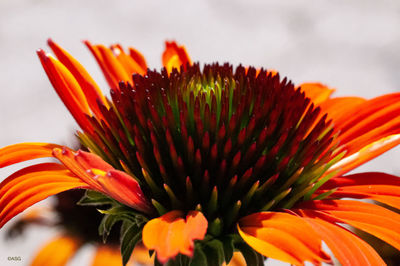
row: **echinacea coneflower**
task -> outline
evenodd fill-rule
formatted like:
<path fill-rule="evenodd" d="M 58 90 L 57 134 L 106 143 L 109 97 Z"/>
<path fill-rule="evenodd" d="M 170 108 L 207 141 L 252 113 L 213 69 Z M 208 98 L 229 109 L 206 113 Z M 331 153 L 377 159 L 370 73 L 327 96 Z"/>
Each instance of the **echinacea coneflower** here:
<path fill-rule="evenodd" d="M 265 258 L 273 258 L 296 265 L 302 265 L 307 261 L 316 265 L 333 261 L 321 246 L 323 240 L 342 265 L 380 265 L 385 263 L 369 245 L 343 226 L 347 224 L 372 234 L 400 250 L 400 215 L 385 208 L 353 199 L 371 199 L 400 209 L 400 179 L 392 175 L 374 172 L 345 175 L 350 171 L 400 143 L 400 93 L 389 94 L 368 100 L 356 97 L 331 98 L 332 90 L 320 84 L 304 84 L 297 86 L 273 71 L 227 64 L 192 64 L 184 47 L 169 42 L 163 56 L 164 68 L 159 71 L 148 69 L 143 56 L 133 48 L 128 55 L 119 44 L 110 46 L 86 44 L 97 60 L 111 88 L 110 99 L 104 96 L 96 84 L 80 63 L 54 42 L 48 42 L 58 60 L 39 49 L 38 55 L 53 86 L 81 128 L 77 136 L 87 151 L 78 151 L 48 143 L 25 143 L 8 146 L 0 150 L 0 166 L 4 167 L 15 163 L 43 157 L 55 157 L 59 162 L 32 165 L 15 173 L 0 184 L 0 226 L 25 209 L 48 196 L 67 190 L 80 188 L 88 190 L 82 204 L 107 205 L 102 223 L 104 235 L 116 221 L 122 221 L 121 240 L 122 259 L 125 265 L 136 243 L 142 242 L 147 248 L 156 252 L 155 264 L 182 265 L 219 265 L 230 260 L 234 251 L 240 251 L 249 265 L 262 265 Z"/>

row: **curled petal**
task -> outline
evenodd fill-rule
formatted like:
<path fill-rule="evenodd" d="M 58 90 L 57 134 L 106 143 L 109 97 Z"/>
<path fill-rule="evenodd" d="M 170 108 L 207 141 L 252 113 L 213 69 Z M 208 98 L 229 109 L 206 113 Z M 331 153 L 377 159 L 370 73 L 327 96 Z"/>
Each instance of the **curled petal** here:
<path fill-rule="evenodd" d="M 165 43 L 166 47 L 162 56 L 162 61 L 165 68 L 167 69 L 168 73 L 172 72 L 173 67 L 179 69 L 182 65 L 185 70 L 188 63 L 190 66 L 192 63 L 190 58 L 184 46 L 178 46 L 176 42 L 167 42 Z"/>
<path fill-rule="evenodd" d="M 194 240 L 199 240 L 203 239 L 206 233 L 208 225 L 207 220 L 201 212 L 195 211 L 190 211 L 185 218 L 183 212 L 179 211 L 172 211 L 160 217 L 149 221 L 144 227 L 142 235 L 144 245 L 149 249 L 157 251 L 157 259 L 163 264 L 180 253 L 189 256 L 193 256 L 194 244 Z"/>
<path fill-rule="evenodd" d="M 287 213 L 265 212 L 253 214 L 245 217 L 240 220 L 238 226 L 239 233 L 246 243 L 262 255 L 296 265 L 304 265 L 304 261 L 308 261 L 317 264 L 330 261 L 330 257 L 322 251 L 321 245 L 322 243 L 321 239 L 309 224 L 301 218 Z"/>
<path fill-rule="evenodd" d="M 30 265 L 33 266 L 51 265 L 54 266 L 62 266 L 67 265 L 68 261 L 74 256 L 76 252 L 81 246 L 81 240 L 67 236 L 61 236 L 52 240 L 43 247 L 35 257 Z"/>
<path fill-rule="evenodd" d="M 88 188 L 87 184 L 86 184 L 69 172 L 64 166 L 54 163 L 45 163 L 24 168 L 13 174 L 0 183 L 0 227 L 16 215 L 36 203 L 52 195 L 68 190 L 76 188 Z"/>
<path fill-rule="evenodd" d="M 47 157 L 52 157 L 52 150 L 55 148 L 60 148 L 61 146 L 56 144 L 44 143 L 19 143 L 21 144 L 16 144 L 5 147 L 0 149 L 0 168 L 8 166 L 13 164 L 18 163 L 29 160 Z"/>

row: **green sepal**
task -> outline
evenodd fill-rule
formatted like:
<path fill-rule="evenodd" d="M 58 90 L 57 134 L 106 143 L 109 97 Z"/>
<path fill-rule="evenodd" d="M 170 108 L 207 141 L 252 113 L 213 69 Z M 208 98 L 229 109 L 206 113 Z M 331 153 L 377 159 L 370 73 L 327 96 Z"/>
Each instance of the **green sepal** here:
<path fill-rule="evenodd" d="M 123 264 L 125 266 L 128 262 L 135 247 L 137 243 L 141 241 L 142 235 L 142 230 L 143 226 L 139 226 L 135 223 L 131 223 L 128 225 L 126 224 L 121 227 L 121 252 Z M 130 222 L 124 221 L 124 223 L 128 223 Z"/>
<path fill-rule="evenodd" d="M 237 235 L 229 235 L 221 238 L 221 240 L 223 244 L 225 261 L 227 265 L 229 263 L 233 256 L 234 250 L 235 252 L 235 248 L 234 246 L 237 241 Z"/>
<path fill-rule="evenodd" d="M 77 204 L 77 205 L 86 206 L 99 206 L 103 205 L 112 204 L 116 202 L 112 199 L 99 192 L 90 190 L 86 190 L 85 195 L 81 198 Z"/>

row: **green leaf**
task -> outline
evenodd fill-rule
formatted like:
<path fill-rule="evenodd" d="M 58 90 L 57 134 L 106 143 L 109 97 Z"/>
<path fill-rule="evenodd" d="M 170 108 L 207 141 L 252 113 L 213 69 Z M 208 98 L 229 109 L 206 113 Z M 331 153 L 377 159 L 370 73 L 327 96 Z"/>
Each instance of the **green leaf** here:
<path fill-rule="evenodd" d="M 140 227 L 135 223 L 131 223 L 131 225 L 129 226 L 124 225 L 125 229 L 121 238 L 121 252 L 123 263 L 124 266 L 127 264 L 130 258 L 134 248 L 136 245 L 141 239 L 142 228 Z"/>
<path fill-rule="evenodd" d="M 189 264 L 189 266 L 206 266 L 207 264 L 207 258 L 204 252 L 201 247 L 201 244 L 197 243 L 195 246 L 193 258 L 191 260 Z"/>
<path fill-rule="evenodd" d="M 204 247 L 204 251 L 206 254 L 209 266 L 220 266 L 224 261 L 225 260 L 224 249 L 223 245 L 221 241 L 217 239 L 214 239 L 210 241 L 205 243 Z"/>
<path fill-rule="evenodd" d="M 234 243 L 235 239 L 234 238 L 230 236 L 225 236 L 227 237 L 223 237 L 222 240 L 224 250 L 225 262 L 228 264 L 233 256 L 234 250 Z"/>
<path fill-rule="evenodd" d="M 99 235 L 101 235 L 103 239 L 104 244 L 105 243 L 109 234 L 110 234 L 112 228 L 115 224 L 117 222 L 121 220 L 118 216 L 114 215 L 105 215 L 102 220 L 100 224 L 98 229 L 99 233 Z"/>
<path fill-rule="evenodd" d="M 109 204 L 113 204 L 115 201 L 99 192 L 88 190 L 87 189 L 85 194 L 80 200 L 77 204 L 83 206 L 97 206 Z"/>

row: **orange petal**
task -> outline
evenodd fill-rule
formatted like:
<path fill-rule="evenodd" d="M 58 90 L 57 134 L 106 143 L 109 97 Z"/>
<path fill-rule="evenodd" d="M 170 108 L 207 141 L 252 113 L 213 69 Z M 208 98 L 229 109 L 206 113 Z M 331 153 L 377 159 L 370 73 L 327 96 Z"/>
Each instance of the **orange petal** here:
<path fill-rule="evenodd" d="M 332 189 L 338 189 L 329 197 L 336 198 L 347 198 L 370 199 L 375 200 L 393 207 L 400 209 L 400 178 L 396 176 L 375 172 L 370 172 L 368 173 L 362 173 L 340 177 L 332 178 L 322 186 L 318 193 L 323 193 Z"/>
<path fill-rule="evenodd" d="M 238 226 L 239 233 L 246 243 L 262 255 L 296 265 L 302 265 L 307 261 L 317 264 L 330 261 L 329 256 L 322 251 L 321 244 L 321 239 L 311 226 L 301 218 L 287 213 L 267 212 L 253 214 L 245 217 L 240 220 Z"/>
<path fill-rule="evenodd" d="M 312 210 L 322 212 L 333 221 L 348 224 L 373 235 L 377 237 L 400 250 L 400 233 L 397 228 L 400 228 L 400 215 L 385 208 L 372 204 L 359 201 L 345 200 L 317 200 L 300 204 L 299 208 L 305 210 Z"/>
<path fill-rule="evenodd" d="M 91 127 L 86 118 L 85 115 L 90 115 L 89 107 L 86 99 L 79 84 L 69 70 L 60 62 L 51 56 L 45 54 L 44 50 L 38 50 L 37 54 L 48 77 L 54 88 L 61 99 L 81 128 L 87 131 L 91 132 Z"/>
<path fill-rule="evenodd" d="M 329 169 L 326 174 L 328 174 L 332 172 L 336 172 L 336 176 L 342 175 L 350 171 L 374 158 L 391 149 L 400 144 L 400 134 L 392 135 L 391 136 L 385 137 L 366 146 L 357 152 L 341 160 L 330 168 Z"/>
<path fill-rule="evenodd" d="M 186 70 L 187 64 L 191 65 L 192 63 L 190 58 L 184 46 L 178 46 L 176 42 L 172 41 L 173 42 L 165 42 L 166 47 L 164 51 L 162 57 L 162 61 L 163 65 L 167 70 L 169 74 L 171 72 L 173 68 L 179 69 L 181 65 Z"/>
<path fill-rule="evenodd" d="M 4 147 L 0 149 L 0 168 L 8 166 L 17 163 L 29 160 L 40 158 L 48 157 L 52 157 L 52 149 L 62 147 L 56 144 L 44 143 L 19 143 L 21 144 L 16 144 Z"/>
<path fill-rule="evenodd" d="M 301 213 L 301 215 L 306 217 L 303 219 L 308 222 L 324 241 L 341 264 L 342 265 L 353 265 L 357 266 L 372 265 L 385 265 L 384 261 L 380 257 L 372 247 L 351 232 L 341 227 L 317 218 L 312 212 Z M 309 218 L 307 218 L 307 214 L 309 214 Z"/>
<path fill-rule="evenodd" d="M 30 265 L 33 266 L 41 266 L 46 265 L 59 266 L 63 266 L 67 265 L 68 261 L 73 257 L 81 245 L 81 240 L 67 236 L 61 236 L 52 240 L 43 247 L 35 257 Z"/>
<path fill-rule="evenodd" d="M 118 45 L 112 45 L 111 48 L 114 54 L 117 59 L 125 69 L 128 74 L 130 75 L 134 74 L 145 75 L 148 68 L 144 68 L 130 56 L 125 53 L 121 45 L 117 44 Z"/>
<path fill-rule="evenodd" d="M 157 251 L 157 258 L 161 263 L 165 263 L 170 259 L 175 257 L 180 253 L 189 256 L 193 256 L 194 244 L 194 240 L 199 240 L 203 239 L 207 231 L 208 223 L 206 219 L 201 212 L 195 211 L 190 211 L 184 220 L 184 213 L 180 211 L 172 211 L 160 217 L 151 220 L 144 226 L 142 234 L 144 244 L 148 249 Z"/>
<path fill-rule="evenodd" d="M 36 203 L 50 196 L 70 189 L 79 188 L 88 188 L 88 186 L 73 175 L 61 165 L 54 163 L 44 163 L 42 164 L 34 165 L 20 170 L 10 176 L 0 183 L 0 228 L 8 221 L 22 211 Z"/>
<path fill-rule="evenodd" d="M 101 118 L 103 117 L 99 109 L 97 101 L 101 101 L 99 102 L 108 107 L 108 104 L 103 94 L 98 86 L 83 66 L 73 57 L 66 51 L 61 47 L 50 39 L 48 41 L 49 45 L 59 60 L 65 65 L 75 78 L 79 84 L 91 109 L 97 117 Z"/>
<path fill-rule="evenodd" d="M 332 89 L 331 89 L 324 85 L 320 83 L 304 83 L 299 86 L 302 92 L 306 93 L 306 97 L 310 98 L 314 104 L 315 105 L 319 105 L 329 99 L 330 95 L 336 90 Z"/>
<path fill-rule="evenodd" d="M 320 105 L 321 109 L 321 116 L 327 113 L 328 115 L 328 120 L 331 119 L 333 120 L 333 124 L 339 129 L 343 123 L 348 119 L 350 113 L 355 112 L 360 105 L 366 102 L 366 100 L 362 98 L 358 97 L 335 97 L 337 98 L 332 98 L 325 101 Z"/>
<path fill-rule="evenodd" d="M 103 45 L 92 45 L 89 41 L 85 41 L 85 43 L 96 59 L 105 77 L 111 88 L 119 88 L 119 82 L 122 81 L 126 82 L 129 81 L 131 82 L 131 78 L 128 74 L 124 68 L 114 55 L 111 50 Z"/>
<path fill-rule="evenodd" d="M 114 247 L 111 245 L 102 245 L 97 248 L 95 255 L 91 264 L 91 266 L 121 266 L 122 264 L 121 254 L 119 249 L 117 248 L 119 247 Z"/>
<path fill-rule="evenodd" d="M 247 264 L 241 252 L 235 252 L 234 251 L 233 256 L 228 264 L 227 265 L 224 261 L 223 266 L 246 266 Z"/>

